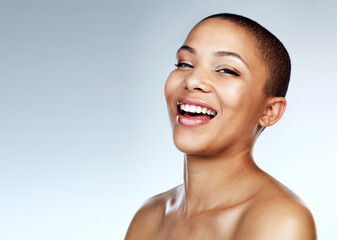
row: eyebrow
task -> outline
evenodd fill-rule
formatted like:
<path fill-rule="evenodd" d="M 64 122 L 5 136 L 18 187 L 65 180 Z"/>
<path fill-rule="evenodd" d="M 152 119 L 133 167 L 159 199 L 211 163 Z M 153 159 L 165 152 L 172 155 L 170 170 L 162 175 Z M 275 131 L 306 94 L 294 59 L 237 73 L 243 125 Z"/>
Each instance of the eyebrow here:
<path fill-rule="evenodd" d="M 234 52 L 226 51 L 216 51 L 218 52 L 213 52 L 212 55 L 217 57 L 228 56 L 234 57 L 240 60 L 250 69 L 250 68 L 247 62 L 238 54 Z M 181 50 L 185 50 L 191 53 L 192 54 L 196 55 L 197 53 L 195 49 L 189 46 L 185 45 L 183 45 L 178 49 L 177 53 Z"/>
<path fill-rule="evenodd" d="M 186 50 L 191 53 L 195 55 L 196 55 L 196 50 L 193 48 L 189 46 L 185 45 L 181 46 L 177 51 L 177 53 L 182 50 Z"/>
<path fill-rule="evenodd" d="M 240 60 L 246 65 L 249 70 L 250 68 L 247 62 L 238 54 L 234 52 L 226 51 L 216 51 L 218 52 L 214 52 L 213 55 L 219 57 L 225 56 L 229 56 L 234 57 Z"/>

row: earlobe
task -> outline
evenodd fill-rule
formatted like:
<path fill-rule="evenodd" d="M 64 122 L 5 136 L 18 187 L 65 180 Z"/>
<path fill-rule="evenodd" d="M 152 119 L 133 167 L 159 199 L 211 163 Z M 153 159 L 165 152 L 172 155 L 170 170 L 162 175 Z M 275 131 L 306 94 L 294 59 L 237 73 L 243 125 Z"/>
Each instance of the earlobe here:
<path fill-rule="evenodd" d="M 266 127 L 274 125 L 276 122 L 280 120 L 284 113 L 286 108 L 287 103 L 285 98 L 283 97 L 274 97 L 270 99 L 269 99 L 266 105 L 265 110 L 263 113 L 262 117 L 260 118 L 258 122 L 261 127 Z"/>

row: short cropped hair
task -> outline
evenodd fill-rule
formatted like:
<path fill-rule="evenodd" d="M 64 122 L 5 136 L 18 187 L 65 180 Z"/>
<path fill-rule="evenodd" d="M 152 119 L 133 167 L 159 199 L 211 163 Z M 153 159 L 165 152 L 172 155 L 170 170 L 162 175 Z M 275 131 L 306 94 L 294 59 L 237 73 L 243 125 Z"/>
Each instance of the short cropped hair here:
<path fill-rule="evenodd" d="M 286 49 L 279 39 L 270 32 L 265 28 L 256 22 L 246 17 L 234 14 L 228 13 L 221 13 L 209 16 L 200 21 L 201 22 L 207 19 L 213 18 L 217 18 L 229 21 L 246 30 L 250 34 L 251 34 L 256 41 L 261 54 L 262 60 L 266 66 L 267 71 L 268 75 L 264 87 L 264 92 L 266 96 L 283 97 L 286 95 L 289 83 L 291 70 L 291 64 L 289 55 Z"/>

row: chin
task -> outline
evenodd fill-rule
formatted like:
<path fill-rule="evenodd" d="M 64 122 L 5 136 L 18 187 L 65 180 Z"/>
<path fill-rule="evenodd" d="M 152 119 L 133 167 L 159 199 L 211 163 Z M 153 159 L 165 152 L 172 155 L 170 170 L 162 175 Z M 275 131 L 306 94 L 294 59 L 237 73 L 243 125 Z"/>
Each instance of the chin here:
<path fill-rule="evenodd" d="M 210 148 L 214 147 L 214 141 L 210 140 L 210 136 L 202 136 L 194 134 L 189 134 L 177 131 L 173 131 L 173 140 L 175 145 L 178 150 L 184 153 L 189 154 L 194 154 L 203 155 L 212 154 L 212 149 Z"/>

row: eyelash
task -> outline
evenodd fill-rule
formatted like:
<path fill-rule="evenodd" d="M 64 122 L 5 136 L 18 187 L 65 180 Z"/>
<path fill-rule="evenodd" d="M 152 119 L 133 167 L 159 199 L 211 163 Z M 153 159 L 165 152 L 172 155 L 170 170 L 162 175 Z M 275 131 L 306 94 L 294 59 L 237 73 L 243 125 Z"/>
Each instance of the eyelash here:
<path fill-rule="evenodd" d="M 185 63 L 179 63 L 174 65 L 178 68 L 183 67 L 188 67 L 193 68 L 193 66 L 189 64 Z"/>
<path fill-rule="evenodd" d="M 220 72 L 221 73 L 220 71 L 225 70 L 224 74 L 225 73 L 227 73 L 238 77 L 241 75 L 236 72 L 228 68 L 221 68 L 223 69 L 216 70 L 216 72 Z M 185 63 L 179 63 L 174 65 L 178 68 L 183 68 L 187 67 L 194 68 L 192 65 Z"/>
<path fill-rule="evenodd" d="M 236 72 L 230 69 L 226 68 L 221 68 L 223 69 L 216 70 L 216 72 L 219 72 L 223 70 L 227 71 L 223 73 L 227 73 L 238 77 L 241 76 Z"/>

